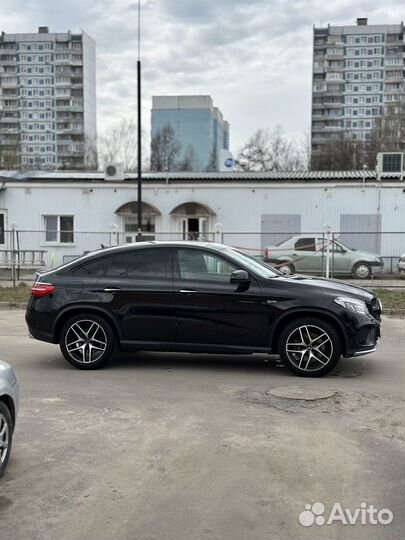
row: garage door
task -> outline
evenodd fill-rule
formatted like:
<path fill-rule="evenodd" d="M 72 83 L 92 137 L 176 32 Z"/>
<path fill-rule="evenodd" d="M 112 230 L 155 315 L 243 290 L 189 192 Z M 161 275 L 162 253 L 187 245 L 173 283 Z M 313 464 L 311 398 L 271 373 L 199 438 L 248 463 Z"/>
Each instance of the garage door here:
<path fill-rule="evenodd" d="M 381 254 L 381 214 L 347 214 L 340 216 L 340 237 L 342 242 L 353 248 L 378 254 Z"/>
<path fill-rule="evenodd" d="M 299 234 L 301 231 L 301 215 L 275 214 L 263 214 L 261 217 L 261 245 L 262 249 L 268 246 L 275 245 L 287 239 L 295 234 Z"/>

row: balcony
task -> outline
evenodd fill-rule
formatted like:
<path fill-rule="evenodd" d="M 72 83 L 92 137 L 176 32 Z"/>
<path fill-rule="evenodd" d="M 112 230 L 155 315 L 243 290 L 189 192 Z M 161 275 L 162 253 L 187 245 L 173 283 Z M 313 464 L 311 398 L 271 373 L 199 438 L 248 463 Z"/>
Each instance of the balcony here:
<path fill-rule="evenodd" d="M 0 133 L 18 133 L 19 131 L 19 126 L 14 126 L 12 127 L 8 126 L 4 126 L 0 124 Z"/>
<path fill-rule="evenodd" d="M 336 101 L 329 101 L 325 100 L 324 103 L 325 108 L 332 108 L 337 109 L 342 107 L 343 106 L 343 102 L 341 100 L 340 102 Z"/>

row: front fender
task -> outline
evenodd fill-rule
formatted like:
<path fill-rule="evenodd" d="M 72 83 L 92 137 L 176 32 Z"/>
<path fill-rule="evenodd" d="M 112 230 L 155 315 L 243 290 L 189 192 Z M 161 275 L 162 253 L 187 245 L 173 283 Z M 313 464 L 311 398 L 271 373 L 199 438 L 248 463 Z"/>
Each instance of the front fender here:
<path fill-rule="evenodd" d="M 298 308 L 293 308 L 281 314 L 273 323 L 270 330 L 269 345 L 273 351 L 275 349 L 274 345 L 280 334 L 285 324 L 296 318 L 303 316 L 317 316 L 330 321 L 336 326 L 343 341 L 343 354 L 345 354 L 348 348 L 348 340 L 346 331 L 342 323 L 335 314 L 325 309 L 314 307 L 306 308 L 308 307 L 296 307 Z"/>

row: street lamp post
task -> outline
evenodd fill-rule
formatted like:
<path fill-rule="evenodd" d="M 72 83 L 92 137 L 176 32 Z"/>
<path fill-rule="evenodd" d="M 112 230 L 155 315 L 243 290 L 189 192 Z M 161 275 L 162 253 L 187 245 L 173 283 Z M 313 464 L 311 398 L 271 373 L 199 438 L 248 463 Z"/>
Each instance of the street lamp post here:
<path fill-rule="evenodd" d="M 140 41 L 141 17 L 140 0 L 138 0 L 138 48 L 137 71 L 137 236 L 136 241 L 142 241 L 142 144 L 141 137 L 142 139 L 141 118 L 141 70 L 140 47 Z"/>

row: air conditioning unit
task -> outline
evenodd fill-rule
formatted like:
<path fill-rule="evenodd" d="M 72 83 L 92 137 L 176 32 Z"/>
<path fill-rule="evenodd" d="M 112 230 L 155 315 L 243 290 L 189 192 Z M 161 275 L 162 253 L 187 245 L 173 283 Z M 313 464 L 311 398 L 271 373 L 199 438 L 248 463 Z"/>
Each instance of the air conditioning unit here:
<path fill-rule="evenodd" d="M 105 166 L 105 171 L 104 176 L 105 180 L 114 181 L 120 181 L 124 180 L 124 164 L 121 162 L 116 162 L 114 163 L 110 163 Z"/>
<path fill-rule="evenodd" d="M 390 173 L 391 174 L 398 175 L 402 180 L 404 173 L 404 154 L 400 152 L 383 152 L 377 154 L 377 171 L 378 175 L 386 174 Z"/>

